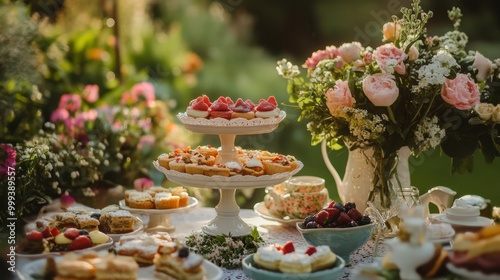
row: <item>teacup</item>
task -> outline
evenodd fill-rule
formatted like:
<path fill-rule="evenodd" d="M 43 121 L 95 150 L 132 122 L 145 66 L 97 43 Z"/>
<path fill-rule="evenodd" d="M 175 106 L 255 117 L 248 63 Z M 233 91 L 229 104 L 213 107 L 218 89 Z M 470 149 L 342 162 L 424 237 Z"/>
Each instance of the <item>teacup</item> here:
<path fill-rule="evenodd" d="M 325 185 L 325 180 L 322 178 L 314 176 L 297 176 L 291 178 L 285 182 L 285 188 L 287 192 L 311 193 L 318 192 L 324 189 Z"/>
<path fill-rule="evenodd" d="M 287 217 L 295 219 L 302 219 L 309 215 L 315 214 L 322 209 L 327 202 L 329 197 L 328 190 L 323 186 L 321 190 L 312 192 L 304 192 L 308 188 L 301 188 L 302 192 L 296 191 L 289 192 L 285 183 L 266 188 L 267 193 L 264 198 L 264 202 L 270 213 L 279 217 Z M 314 190 L 318 189 L 316 185 L 313 189 Z"/>

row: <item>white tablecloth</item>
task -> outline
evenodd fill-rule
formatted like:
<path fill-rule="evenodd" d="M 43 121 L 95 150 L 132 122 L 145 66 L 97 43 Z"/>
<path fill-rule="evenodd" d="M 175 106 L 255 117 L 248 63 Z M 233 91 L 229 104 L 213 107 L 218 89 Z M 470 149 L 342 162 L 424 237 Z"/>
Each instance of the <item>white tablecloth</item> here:
<path fill-rule="evenodd" d="M 288 241 L 292 241 L 298 246 L 307 246 L 307 244 L 295 227 L 264 219 L 257 215 L 253 210 L 243 208 L 240 212 L 240 217 L 248 224 L 252 226 L 256 226 L 260 235 L 266 243 L 274 243 L 283 244 Z M 203 225 L 215 217 L 216 213 L 214 208 L 200 207 L 185 213 L 177 213 L 171 215 L 171 223 L 176 226 L 175 231 L 171 233 L 171 236 L 181 239 L 195 231 L 199 231 Z M 341 279 L 349 279 L 350 271 L 359 264 L 364 263 L 371 263 L 374 259 L 373 257 L 375 242 L 370 239 L 366 244 L 357 251 L 351 255 L 351 264 L 347 266 L 344 271 L 344 275 Z M 232 270 L 224 269 L 225 280 L 240 279 L 252 279 L 245 276 L 241 269 Z M 381 247 L 382 252 L 385 247 Z"/>

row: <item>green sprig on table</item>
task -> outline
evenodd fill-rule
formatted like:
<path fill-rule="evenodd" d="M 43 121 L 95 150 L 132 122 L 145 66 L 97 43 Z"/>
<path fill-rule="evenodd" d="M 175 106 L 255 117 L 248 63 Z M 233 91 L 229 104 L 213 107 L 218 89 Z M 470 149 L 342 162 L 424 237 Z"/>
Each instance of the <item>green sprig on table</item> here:
<path fill-rule="evenodd" d="M 264 240 L 260 236 L 255 226 L 250 234 L 236 237 L 224 234 L 215 236 L 209 235 L 202 232 L 195 232 L 186 237 L 185 242 L 192 252 L 196 253 L 218 266 L 229 269 L 236 269 L 241 267 L 241 263 L 244 258 L 249 255 L 256 252 L 258 248 L 264 244 Z"/>

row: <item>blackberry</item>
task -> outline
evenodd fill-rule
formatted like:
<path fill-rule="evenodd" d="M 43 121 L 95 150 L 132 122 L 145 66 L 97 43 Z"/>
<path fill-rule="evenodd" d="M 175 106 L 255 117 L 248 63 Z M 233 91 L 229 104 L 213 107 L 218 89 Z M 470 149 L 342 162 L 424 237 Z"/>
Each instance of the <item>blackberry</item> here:
<path fill-rule="evenodd" d="M 316 222 L 316 219 L 314 215 L 310 215 L 308 216 L 305 218 L 304 219 L 303 224 L 304 228 L 309 222 Z"/>
<path fill-rule="evenodd" d="M 89 236 L 89 232 L 86 230 L 83 229 L 79 231 L 79 235 L 84 235 Z"/>
<path fill-rule="evenodd" d="M 94 219 L 99 220 L 101 215 L 100 213 L 92 213 L 90 217 Z"/>
<path fill-rule="evenodd" d="M 357 221 L 358 225 L 363 225 L 370 224 L 371 222 L 371 218 L 368 216 L 367 215 L 363 216 L 358 222 Z"/>
<path fill-rule="evenodd" d="M 348 202 L 344 204 L 345 211 L 347 212 L 351 209 L 356 209 L 356 204 L 353 202 Z"/>
<path fill-rule="evenodd" d="M 349 226 L 350 227 L 357 227 L 359 225 L 356 221 L 352 221 L 348 224 Z"/>
<path fill-rule="evenodd" d="M 314 221 L 310 221 L 312 222 L 308 222 L 305 227 L 305 228 L 309 229 L 314 228 L 318 228 L 318 224 Z"/>
<path fill-rule="evenodd" d="M 334 208 L 338 209 L 340 212 L 346 212 L 346 210 L 344 206 L 340 203 L 336 203 L 334 206 Z"/>
<path fill-rule="evenodd" d="M 187 247 L 182 247 L 180 250 L 179 248 L 178 257 L 183 258 L 185 258 L 189 256 L 189 248 Z"/>

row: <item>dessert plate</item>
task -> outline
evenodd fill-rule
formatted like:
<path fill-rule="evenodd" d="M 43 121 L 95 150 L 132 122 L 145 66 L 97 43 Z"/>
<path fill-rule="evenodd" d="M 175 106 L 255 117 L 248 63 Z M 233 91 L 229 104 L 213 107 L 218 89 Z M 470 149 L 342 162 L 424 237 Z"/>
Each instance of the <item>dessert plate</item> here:
<path fill-rule="evenodd" d="M 99 251 L 108 249 L 112 245 L 114 241 L 111 237 L 109 237 L 107 242 L 88 248 L 80 250 L 69 251 L 59 252 L 52 252 L 37 254 L 30 254 L 16 253 L 16 256 L 27 259 L 34 259 L 45 258 L 49 256 L 58 256 L 66 254 L 64 253 L 75 252 L 79 252 L 88 250 Z"/>
<path fill-rule="evenodd" d="M 287 216 L 285 217 L 279 217 L 274 215 L 270 213 L 268 208 L 265 206 L 264 202 L 260 202 L 255 204 L 253 208 L 255 213 L 256 213 L 261 217 L 267 220 L 273 221 L 293 226 L 298 222 L 302 222 L 304 220 L 300 219 L 293 219 Z"/>
<path fill-rule="evenodd" d="M 453 273 L 465 278 L 466 279 L 481 279 L 485 280 L 496 279 L 500 279 L 500 274 L 485 274 L 481 272 L 477 271 L 470 271 L 466 269 L 457 267 L 455 266 L 451 263 L 447 263 L 446 265 L 447 269 Z"/>
<path fill-rule="evenodd" d="M 44 279 L 40 272 L 43 272 L 46 261 L 45 259 L 41 259 L 29 263 L 24 266 L 20 267 L 17 271 L 18 276 L 20 280 L 35 280 Z M 222 269 L 218 267 L 214 264 L 206 260 L 203 261 L 203 266 L 206 272 L 206 280 L 222 280 L 224 275 Z M 137 280 L 147 280 L 156 279 L 155 274 L 155 270 L 154 266 L 148 266 L 139 268 Z"/>
<path fill-rule="evenodd" d="M 188 205 L 184 207 L 173 208 L 171 209 L 147 209 L 133 208 L 126 205 L 124 200 L 119 200 L 119 205 L 121 209 L 126 210 L 132 213 L 143 214 L 159 214 L 157 215 L 164 214 L 168 214 L 177 212 L 181 212 L 194 207 L 199 204 L 197 199 L 193 197 L 189 197 L 188 200 Z"/>
<path fill-rule="evenodd" d="M 475 227 L 480 227 L 487 226 L 493 224 L 493 220 L 480 216 L 474 217 L 476 218 L 466 219 L 462 219 L 458 220 L 454 219 L 451 219 L 444 214 L 441 214 L 433 216 L 433 218 L 441 222 L 444 222 L 449 224 L 458 226 Z"/>
<path fill-rule="evenodd" d="M 245 275 L 253 279 L 266 280 L 283 280 L 281 279 L 294 280 L 304 279 L 313 280 L 325 280 L 336 279 L 342 276 L 344 272 L 345 262 L 342 258 L 337 255 L 337 259 L 336 262 L 332 268 L 326 269 L 319 271 L 309 273 L 297 274 L 290 274 L 272 271 L 259 268 L 256 264 L 253 259 L 253 254 L 251 254 L 244 258 L 242 262 L 243 271 Z"/>

